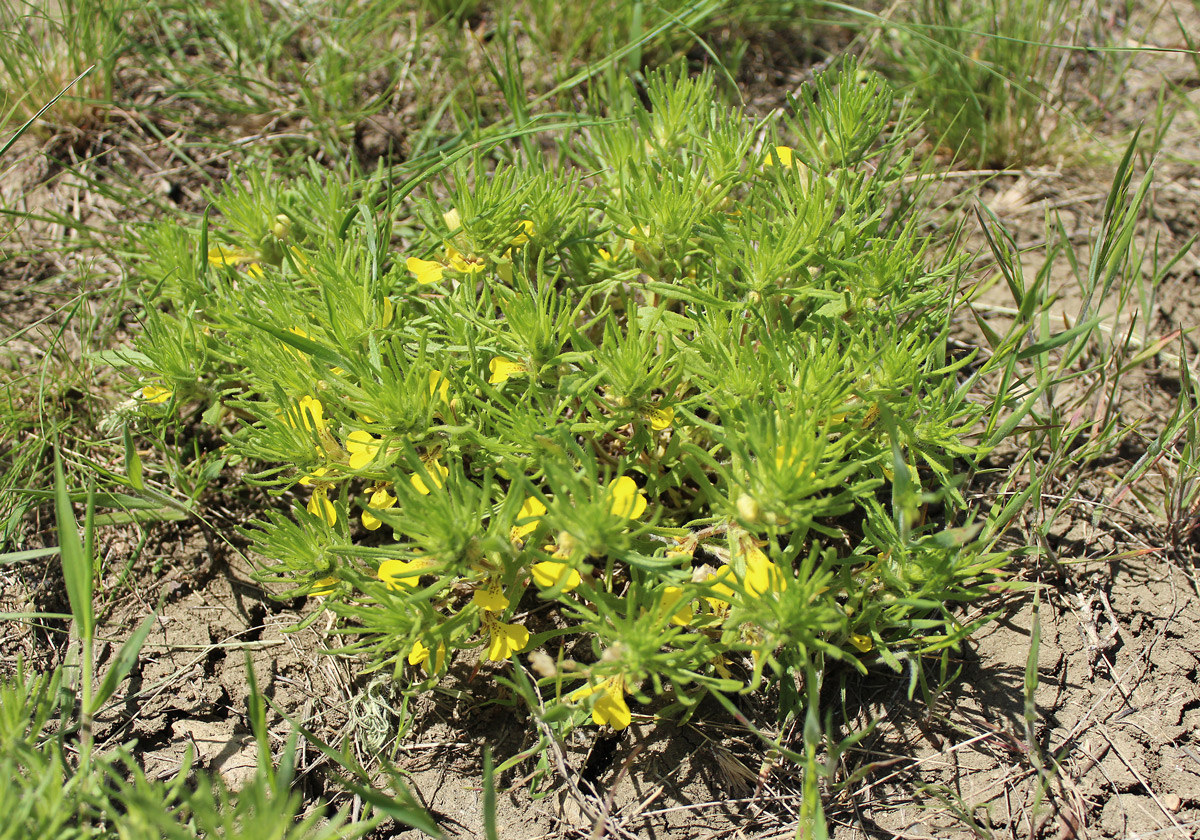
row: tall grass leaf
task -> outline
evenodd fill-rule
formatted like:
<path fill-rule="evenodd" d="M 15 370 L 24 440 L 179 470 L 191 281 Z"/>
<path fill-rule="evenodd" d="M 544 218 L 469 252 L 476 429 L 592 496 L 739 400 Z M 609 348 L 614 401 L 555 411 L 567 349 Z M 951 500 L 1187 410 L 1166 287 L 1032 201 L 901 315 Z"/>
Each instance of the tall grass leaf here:
<path fill-rule="evenodd" d="M 55 506 L 64 578 L 72 614 L 76 624 L 79 638 L 86 640 L 92 639 L 94 628 L 94 615 L 92 602 L 93 588 L 93 568 L 91 559 L 85 552 L 71 505 L 71 500 L 67 490 L 60 456 L 55 452 Z"/>
<path fill-rule="evenodd" d="M 44 106 L 20 127 L 16 131 L 0 149 L 0 156 L 4 155 L 27 130 L 49 109 L 78 82 L 95 69 L 95 65 L 87 68 L 70 82 Z"/>
<path fill-rule="evenodd" d="M 131 485 L 136 489 L 140 491 L 144 489 L 144 484 L 142 476 L 142 463 L 132 439 L 132 433 L 130 427 L 126 425 L 123 431 L 123 438 L 126 469 Z"/>
<path fill-rule="evenodd" d="M 378 811 L 437 840 L 445 837 L 430 814 L 415 799 L 393 769 L 391 773 L 394 780 L 391 794 L 386 794 L 364 784 L 359 784 L 339 774 L 338 783 L 348 791 L 358 796 Z M 350 766 L 353 759 L 329 745 L 291 716 L 281 707 L 269 699 L 264 697 L 265 702 L 278 714 L 289 722 L 300 735 L 335 765 L 363 780 L 369 780 L 369 774 L 360 767 Z"/>
<path fill-rule="evenodd" d="M 150 632 L 157 620 L 157 611 L 144 619 L 137 629 L 120 647 L 114 661 L 98 687 L 92 700 L 90 713 L 95 714 L 114 693 L 121 682 L 131 671 Z"/>
<path fill-rule="evenodd" d="M 1017 356 L 1017 361 L 1024 361 L 1041 355 L 1049 351 L 1073 341 L 1080 336 L 1091 333 L 1099 324 L 1101 319 L 1098 317 L 1094 317 L 1067 330 L 1050 336 L 1044 340 L 1035 343 L 1020 351 Z"/>
<path fill-rule="evenodd" d="M 59 553 L 60 548 L 56 546 L 54 547 L 11 552 L 0 554 L 0 565 L 8 565 L 55 555 Z"/>
<path fill-rule="evenodd" d="M 487 840 L 499 840 L 496 822 L 496 795 L 493 762 L 490 748 L 485 746 L 482 782 L 482 804 L 484 833 Z"/>

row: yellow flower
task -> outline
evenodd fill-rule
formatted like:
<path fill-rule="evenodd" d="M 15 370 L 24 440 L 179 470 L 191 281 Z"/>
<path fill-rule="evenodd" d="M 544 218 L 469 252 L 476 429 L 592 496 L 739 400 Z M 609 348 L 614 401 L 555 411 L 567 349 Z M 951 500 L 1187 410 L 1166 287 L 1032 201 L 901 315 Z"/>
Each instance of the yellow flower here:
<path fill-rule="evenodd" d="M 534 226 L 531 220 L 523 219 L 518 224 L 519 232 L 511 241 L 511 246 L 520 246 L 526 244 L 534 234 Z"/>
<path fill-rule="evenodd" d="M 705 582 L 711 584 L 711 595 L 705 596 L 705 600 L 709 605 L 713 612 L 724 613 L 732 602 L 735 593 L 729 583 L 734 577 L 732 567 L 725 565 L 715 572 L 707 575 Z"/>
<path fill-rule="evenodd" d="M 524 537 L 536 530 L 540 518 L 545 515 L 547 510 L 544 504 L 534 497 L 528 497 L 523 503 L 518 513 L 517 522 L 524 520 L 524 524 L 514 525 L 510 530 L 510 541 L 514 543 L 520 543 Z"/>
<path fill-rule="evenodd" d="M 654 431 L 662 431 L 668 428 L 673 424 L 675 417 L 674 407 L 669 406 L 664 408 L 653 408 L 641 412 L 641 416 L 648 422 Z"/>
<path fill-rule="evenodd" d="M 430 664 L 431 652 L 419 639 L 414 645 L 407 658 L 410 665 L 415 666 L 420 665 L 427 674 L 431 673 Z M 439 643 L 432 672 L 440 672 L 444 670 L 446 657 L 446 648 L 444 643 Z"/>
<path fill-rule="evenodd" d="M 745 553 L 746 575 L 743 582 L 750 595 L 759 596 L 769 592 L 781 592 L 786 586 L 786 579 L 777 565 L 768 558 L 766 554 L 757 548 L 752 548 Z"/>
<path fill-rule="evenodd" d="M 350 454 L 349 467 L 356 470 L 366 467 L 377 455 L 380 447 L 379 440 L 364 430 L 355 430 L 349 434 L 345 442 L 345 448 Z"/>
<path fill-rule="evenodd" d="M 361 519 L 363 526 L 368 530 L 376 530 L 382 525 L 381 521 L 371 512 L 372 510 L 381 511 L 389 509 L 397 504 L 397 498 L 388 491 L 390 485 L 382 482 L 375 487 L 368 501 L 368 508 L 362 512 Z"/>
<path fill-rule="evenodd" d="M 440 370 L 431 370 L 429 374 L 429 392 L 431 397 L 437 396 L 443 402 L 448 402 L 449 381 L 445 378 Z"/>
<path fill-rule="evenodd" d="M 417 282 L 422 285 L 428 285 L 438 282 L 442 279 L 445 266 L 441 263 L 434 261 L 421 259 L 409 256 L 406 260 L 406 267 L 414 276 Z"/>
<path fill-rule="evenodd" d="M 330 472 L 329 468 L 325 467 L 318 467 L 308 474 L 300 478 L 298 483 L 303 486 L 315 486 L 319 484 L 318 480 Z"/>
<path fill-rule="evenodd" d="M 313 583 L 313 587 L 308 594 L 313 597 L 325 597 L 332 593 L 336 587 L 338 580 L 336 574 L 319 579 Z"/>
<path fill-rule="evenodd" d="M 435 488 L 441 488 L 448 473 L 448 469 L 434 459 L 423 459 L 422 462 Z M 412 486 L 423 495 L 428 495 L 431 491 L 420 474 L 413 474 L 410 479 Z"/>
<path fill-rule="evenodd" d="M 474 275 L 485 270 L 486 264 L 482 258 L 460 252 L 452 244 L 447 243 L 445 247 L 448 266 L 463 274 Z"/>
<path fill-rule="evenodd" d="M 790 168 L 795 160 L 794 150 L 786 146 L 776 146 L 768 156 L 763 166 L 775 166 L 777 162 L 781 166 L 785 168 Z"/>
<path fill-rule="evenodd" d="M 559 560 L 548 560 L 535 564 L 529 568 L 534 581 L 542 588 L 551 589 L 562 584 L 562 591 L 567 592 L 577 588 L 581 582 L 581 577 L 578 571 L 567 563 Z"/>
<path fill-rule="evenodd" d="M 160 404 L 168 401 L 173 395 L 171 389 L 156 385 L 147 385 L 138 391 L 138 398 L 148 404 Z"/>
<path fill-rule="evenodd" d="M 786 586 L 786 578 L 780 568 L 768 558 L 766 554 L 756 547 L 751 547 L 745 554 L 745 576 L 740 582 L 748 595 L 755 597 L 771 592 L 781 592 Z M 714 612 L 723 613 L 734 600 L 736 592 L 729 584 L 736 579 L 731 565 L 724 565 L 714 573 L 707 575 L 706 582 L 712 584 L 712 594 L 704 597 Z"/>
<path fill-rule="evenodd" d="M 461 218 L 459 213 L 456 208 L 452 209 L 442 214 L 443 221 L 446 226 L 448 231 L 452 233 L 461 227 Z"/>
<path fill-rule="evenodd" d="M 681 608 L 675 609 L 678 604 L 682 601 L 684 592 L 680 587 L 668 586 L 664 590 L 661 602 L 664 612 L 670 612 L 673 608 L 675 610 L 670 619 L 673 624 L 684 626 L 689 625 L 694 617 L 695 611 L 690 601 L 684 604 Z"/>
<path fill-rule="evenodd" d="M 522 363 L 510 361 L 498 356 L 490 360 L 489 367 L 491 373 L 489 384 L 497 384 L 506 382 L 509 378 L 527 373 L 528 369 L 526 365 Z"/>
<path fill-rule="evenodd" d="M 870 636 L 854 633 L 849 634 L 849 640 L 852 645 L 862 653 L 867 653 L 873 649 L 873 641 Z"/>
<path fill-rule="evenodd" d="M 330 526 L 334 526 L 337 521 L 337 512 L 335 507 L 328 498 L 327 487 L 321 486 L 314 489 L 307 507 L 308 512 L 321 519 Z"/>
<path fill-rule="evenodd" d="M 692 542 L 690 537 L 672 537 L 675 543 L 675 546 L 666 550 L 666 558 L 678 562 L 692 559 L 694 555 L 696 544 Z"/>
<path fill-rule="evenodd" d="M 605 493 L 611 513 L 616 516 L 628 519 L 638 519 L 645 512 L 647 505 L 647 499 L 641 492 L 632 478 L 628 476 L 622 476 L 609 483 Z"/>
<path fill-rule="evenodd" d="M 402 588 L 413 589 L 417 586 L 419 577 L 428 571 L 431 564 L 429 558 L 423 557 L 413 561 L 405 561 L 397 559 L 389 559 L 382 561 L 375 575 L 390 589 L 400 592 Z"/>
<path fill-rule="evenodd" d="M 587 685 L 571 693 L 568 697 L 575 702 L 596 694 L 600 694 L 592 706 L 592 720 L 599 725 L 609 725 L 615 730 L 622 730 L 631 724 L 631 714 L 624 697 L 624 677 L 615 675 L 594 685 Z"/>
<path fill-rule="evenodd" d="M 487 661 L 498 662 L 507 660 L 514 654 L 519 652 L 529 643 L 530 635 L 529 631 L 520 625 L 501 622 L 490 612 L 484 610 L 481 614 L 482 625 L 490 635 L 487 652 Z"/>
<path fill-rule="evenodd" d="M 472 600 L 481 612 L 503 612 L 509 605 L 510 601 L 504 593 L 499 578 L 492 577 L 485 588 L 475 590 Z"/>
<path fill-rule="evenodd" d="M 323 412 L 323 406 L 319 400 L 307 395 L 300 398 L 296 406 L 287 413 L 286 418 L 287 424 L 294 428 L 303 428 L 320 433 L 326 431 L 326 423 Z"/>
<path fill-rule="evenodd" d="M 226 266 L 238 266 L 246 264 L 252 264 L 256 266 L 260 259 L 260 255 L 257 251 L 231 246 L 218 245 L 210 249 L 207 254 L 208 262 L 213 265 Z"/>

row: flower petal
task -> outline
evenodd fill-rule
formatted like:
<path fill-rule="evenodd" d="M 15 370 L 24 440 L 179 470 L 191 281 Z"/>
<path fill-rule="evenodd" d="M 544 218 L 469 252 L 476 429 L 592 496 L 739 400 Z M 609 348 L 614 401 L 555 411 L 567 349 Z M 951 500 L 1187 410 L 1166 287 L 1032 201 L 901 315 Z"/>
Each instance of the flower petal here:
<path fill-rule="evenodd" d="M 581 582 L 581 577 L 578 571 L 566 563 L 550 560 L 535 564 L 530 567 L 531 574 L 536 584 L 545 589 L 550 589 L 555 587 L 565 580 L 562 586 L 562 591 L 567 592 L 577 588 Z"/>
<path fill-rule="evenodd" d="M 296 406 L 290 410 L 286 416 L 286 421 L 288 425 L 294 428 L 302 427 L 319 433 L 326 430 L 326 424 L 324 416 L 322 403 L 316 398 L 307 395 L 300 398 Z"/>
<path fill-rule="evenodd" d="M 791 167 L 795 158 L 794 151 L 792 148 L 785 146 L 776 146 L 768 156 L 767 160 L 764 162 L 764 166 L 774 166 L 777 164 L 783 167 L 787 168 Z"/>
<path fill-rule="evenodd" d="M 669 406 L 664 408 L 654 408 L 642 413 L 643 418 L 647 420 L 651 427 L 655 431 L 662 431 L 668 428 L 673 424 L 675 417 L 674 407 Z"/>
<path fill-rule="evenodd" d="M 478 274 L 485 269 L 486 263 L 482 258 L 468 254 L 464 254 L 456 249 L 452 244 L 446 243 L 446 260 L 450 267 L 459 272 L 470 275 Z"/>
<path fill-rule="evenodd" d="M 448 474 L 448 468 L 434 460 L 424 460 L 424 465 L 435 488 L 441 488 L 444 484 L 444 480 Z M 431 491 L 421 474 L 413 474 L 410 479 L 412 486 L 423 495 L 428 495 Z"/>
<path fill-rule="evenodd" d="M 215 265 L 236 266 L 257 261 L 259 257 L 258 252 L 238 247 L 219 245 L 209 249 L 207 256 L 209 263 Z"/>
<path fill-rule="evenodd" d="M 330 472 L 328 467 L 318 467 L 308 474 L 300 478 L 298 483 L 303 486 L 314 486 L 319 482 L 315 481 Z"/>
<path fill-rule="evenodd" d="M 321 519 L 330 526 L 336 525 L 337 519 L 337 513 L 336 508 L 328 498 L 326 487 L 318 487 L 314 490 L 307 507 L 308 512 Z"/>
<path fill-rule="evenodd" d="M 680 607 L 678 606 L 683 599 L 684 591 L 679 587 L 669 586 L 664 589 L 661 603 L 665 613 L 675 610 L 670 619 L 672 623 L 681 626 L 688 626 L 694 618 L 695 611 L 690 601 L 686 602 Z"/>
<path fill-rule="evenodd" d="M 473 602 L 481 611 L 490 612 L 501 612 L 509 606 L 510 601 L 504 593 L 499 578 L 490 578 L 486 588 L 476 589 L 472 597 Z"/>
<path fill-rule="evenodd" d="M 600 725 L 608 725 L 617 730 L 626 728 L 631 723 L 631 714 L 624 698 L 624 680 L 622 676 L 614 676 L 593 685 L 585 685 L 572 692 L 567 698 L 577 702 L 595 694 L 602 695 L 595 700 L 592 710 L 593 721 Z"/>
<path fill-rule="evenodd" d="M 516 246 L 525 245 L 534 234 L 534 226 L 532 221 L 528 219 L 523 219 L 518 224 L 519 231 L 515 237 L 511 240 L 511 245 Z"/>
<path fill-rule="evenodd" d="M 413 589 L 417 586 L 419 577 L 427 571 L 429 565 L 428 561 L 424 559 L 409 561 L 394 559 L 383 560 L 376 573 L 377 577 L 390 589 L 400 592 L 402 588 Z"/>
<path fill-rule="evenodd" d="M 623 730 L 631 724 L 631 713 L 625 700 L 623 690 L 614 690 L 610 687 L 595 703 L 592 710 L 592 720 L 599 725 L 609 725 L 615 730 Z"/>
<path fill-rule="evenodd" d="M 137 398 L 148 404 L 161 404 L 172 398 L 172 392 L 170 389 L 156 385 L 146 385 L 137 392 Z"/>
<path fill-rule="evenodd" d="M 380 511 L 389 509 L 397 504 L 397 498 L 390 493 L 387 488 L 391 485 L 382 484 L 376 487 L 368 501 L 367 506 L 361 516 L 362 525 L 368 530 L 377 530 L 383 522 L 374 515 L 371 510 Z"/>
<path fill-rule="evenodd" d="M 628 519 L 638 519 L 645 512 L 647 505 L 647 500 L 631 477 L 627 476 L 622 476 L 609 483 L 606 491 L 608 500 L 609 508 L 613 515 Z"/>
<path fill-rule="evenodd" d="M 707 595 L 704 599 L 709 605 L 713 612 L 719 613 L 726 610 L 732 602 L 735 593 L 728 583 L 733 577 L 733 569 L 727 565 L 723 565 L 714 573 L 709 574 L 704 581 L 711 584 L 711 595 Z"/>
<path fill-rule="evenodd" d="M 744 583 L 748 592 L 752 595 L 758 596 L 770 592 L 780 592 L 786 587 L 786 579 L 778 566 L 768 558 L 766 554 L 757 548 L 753 548 L 747 552 L 745 557 L 746 567 L 746 575 Z"/>
<path fill-rule="evenodd" d="M 497 662 L 508 660 L 514 653 L 520 652 L 528 644 L 530 637 L 529 631 L 524 627 L 519 625 L 500 622 L 489 613 L 483 613 L 483 624 L 490 634 L 487 656 L 488 661 Z"/>
<path fill-rule="evenodd" d="M 512 377 L 527 373 L 527 367 L 524 363 L 514 362 L 498 356 L 490 360 L 489 367 L 491 373 L 489 384 L 498 384 L 506 381 Z"/>
<path fill-rule="evenodd" d="M 444 643 L 439 643 L 434 661 L 434 668 L 430 670 L 430 650 L 419 640 L 414 643 L 413 649 L 408 656 L 409 664 L 415 666 L 420 665 L 427 674 L 434 672 L 440 672 L 444 670 L 446 657 L 446 648 Z"/>
<path fill-rule="evenodd" d="M 546 507 L 541 501 L 534 497 L 527 497 L 523 503 L 518 513 L 517 521 L 524 524 L 514 525 L 510 530 L 510 541 L 514 543 L 520 542 L 523 538 L 537 529 L 540 519 L 546 512 Z"/>
<path fill-rule="evenodd" d="M 313 583 L 313 587 L 308 594 L 313 597 L 323 597 L 332 593 L 336 587 L 339 580 L 336 575 L 321 578 Z"/>
<path fill-rule="evenodd" d="M 431 397 L 437 396 L 443 402 L 448 402 L 449 381 L 445 378 L 440 370 L 431 370 L 429 374 L 429 392 Z"/>
<path fill-rule="evenodd" d="M 869 636 L 855 633 L 851 633 L 848 638 L 851 644 L 862 653 L 870 652 L 873 648 L 873 639 Z"/>
<path fill-rule="evenodd" d="M 350 453 L 349 466 L 355 470 L 364 468 L 377 456 L 380 446 L 380 440 L 364 430 L 355 430 L 349 434 L 345 442 L 345 449 Z"/>
<path fill-rule="evenodd" d="M 422 285 L 427 285 L 438 282 L 442 279 L 445 266 L 441 263 L 434 261 L 421 259 L 409 256 L 406 260 L 406 267 L 414 276 L 417 282 Z"/>

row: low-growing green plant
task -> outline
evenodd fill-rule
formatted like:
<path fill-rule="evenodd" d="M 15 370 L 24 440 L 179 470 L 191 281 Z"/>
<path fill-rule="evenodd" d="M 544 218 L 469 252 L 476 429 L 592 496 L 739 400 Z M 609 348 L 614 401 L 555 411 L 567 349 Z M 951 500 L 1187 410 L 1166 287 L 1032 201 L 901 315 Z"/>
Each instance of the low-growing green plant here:
<path fill-rule="evenodd" d="M 282 500 L 244 528 L 264 561 L 260 576 L 333 612 L 345 646 L 415 691 L 430 688 L 460 664 L 486 667 L 541 724 L 563 729 L 590 721 L 620 729 L 658 714 L 693 715 L 700 700 L 779 686 L 781 719 L 803 718 L 809 783 L 824 773 L 819 689 L 829 663 L 901 662 L 958 644 L 968 633 L 953 610 L 1002 578 L 1003 556 L 991 549 L 1002 521 L 974 521 L 961 485 L 996 436 L 978 436 L 979 422 L 1025 404 L 975 395 L 979 381 L 1014 364 L 1023 328 L 985 361 L 951 355 L 946 341 L 960 259 L 931 248 L 912 195 L 911 123 L 882 80 L 849 62 L 798 97 L 784 127 L 717 104 L 712 77 L 659 73 L 647 80 L 647 104 L 601 122 L 582 118 L 553 157 L 491 156 L 480 145 L 396 184 L 377 175 L 348 185 L 320 173 L 278 184 L 248 172 L 219 196 L 200 231 L 165 225 L 147 241 L 145 329 L 125 359 L 141 371 L 137 395 L 144 423 L 193 411 L 225 435 L 225 458 Z M 797 135 L 794 147 L 778 142 L 784 128 Z M 819 823 L 820 804 L 809 797 L 809 817 Z M 397 251 L 395 231 L 415 232 Z"/>
<path fill-rule="evenodd" d="M 54 497 L 64 581 L 72 614 L 25 613 L 0 615 L 4 621 L 71 619 L 70 641 L 65 664 L 46 673 L 31 672 L 19 660 L 13 676 L 0 680 L 0 767 L 10 781 L 0 787 L 0 805 L 5 812 L 0 838 L 94 837 L 99 838 L 287 838 L 321 840 L 364 836 L 388 815 L 437 837 L 437 828 L 394 775 L 389 796 L 355 781 L 346 781 L 372 808 L 370 818 L 350 821 L 346 812 L 326 813 L 319 809 L 301 816 L 302 797 L 292 790 L 296 737 L 292 735 L 277 762 L 271 752 L 266 720 L 266 705 L 248 661 L 248 717 L 259 746 L 256 775 L 235 792 L 220 778 L 193 771 L 190 749 L 172 780 L 149 780 L 138 760 L 134 741 L 98 752 L 92 736 L 93 718 L 109 702 L 134 666 L 157 615 L 149 615 L 120 647 L 102 677 L 95 663 L 94 560 L 94 503 L 90 492 L 81 535 L 60 461 L 56 459 Z M 47 552 L 27 552 L 0 556 L 0 562 L 32 560 Z M 353 774 L 344 758 L 339 762 Z"/>
<path fill-rule="evenodd" d="M 148 779 L 136 760 L 132 744 L 124 744 L 80 764 L 73 752 L 69 697 L 61 670 L 39 675 L 19 666 L 15 675 L 0 682 L 0 767 L 6 774 L 6 784 L 0 787 L 0 802 L 6 816 L 0 828 L 0 838 L 11 840 L 18 838 L 173 838 L 273 838 L 299 840 L 326 840 L 364 836 L 379 820 L 349 821 L 344 813 L 326 815 L 318 811 L 301 817 L 301 797 L 291 790 L 290 756 L 285 756 L 281 768 L 273 768 L 270 753 L 260 756 L 260 772 L 235 793 L 220 778 L 193 771 L 191 755 L 185 756 L 177 776 L 167 781 Z"/>

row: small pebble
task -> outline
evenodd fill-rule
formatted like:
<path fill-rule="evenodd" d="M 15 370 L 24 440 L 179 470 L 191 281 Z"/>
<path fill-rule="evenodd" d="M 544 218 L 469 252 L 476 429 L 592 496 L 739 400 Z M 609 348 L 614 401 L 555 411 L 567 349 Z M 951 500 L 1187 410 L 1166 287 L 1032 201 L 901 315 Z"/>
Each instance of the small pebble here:
<path fill-rule="evenodd" d="M 1162 802 L 1166 809 L 1173 813 L 1177 812 L 1181 809 L 1182 801 L 1180 796 L 1173 794 L 1167 794 L 1162 797 Z"/>

